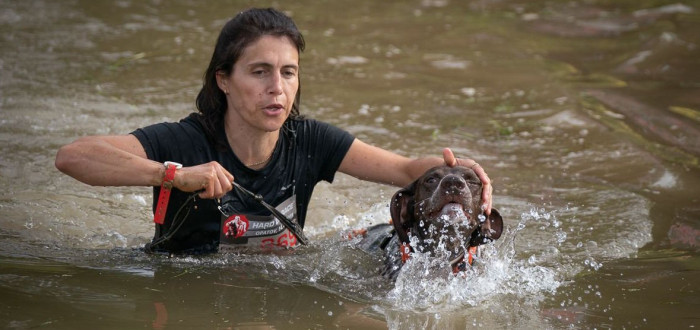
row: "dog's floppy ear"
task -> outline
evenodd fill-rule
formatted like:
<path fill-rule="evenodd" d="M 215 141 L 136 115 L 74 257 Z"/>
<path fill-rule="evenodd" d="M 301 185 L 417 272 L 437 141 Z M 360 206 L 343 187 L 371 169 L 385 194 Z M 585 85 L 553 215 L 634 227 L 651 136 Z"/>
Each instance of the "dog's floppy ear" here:
<path fill-rule="evenodd" d="M 474 231 L 470 240 L 470 246 L 476 246 L 488 243 L 495 240 L 499 239 L 502 233 L 503 229 L 503 220 L 500 214 L 496 208 L 491 208 L 491 214 L 487 218 L 485 222 L 480 224 L 480 228 Z"/>
<path fill-rule="evenodd" d="M 415 192 L 415 182 L 410 185 L 402 189 L 395 193 L 391 200 L 390 207 L 390 212 L 392 220 L 392 223 L 401 241 L 405 243 L 409 243 L 408 232 L 415 221 L 414 216 L 414 206 L 415 202 L 414 198 Z"/>

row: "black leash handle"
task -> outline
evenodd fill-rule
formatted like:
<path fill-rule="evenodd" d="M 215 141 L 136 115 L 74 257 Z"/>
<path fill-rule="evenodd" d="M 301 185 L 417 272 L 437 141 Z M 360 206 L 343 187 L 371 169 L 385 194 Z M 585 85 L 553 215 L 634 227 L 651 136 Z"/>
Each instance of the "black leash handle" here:
<path fill-rule="evenodd" d="M 291 219 L 288 218 L 279 211 L 264 201 L 262 196 L 260 194 L 256 194 L 246 189 L 237 183 L 238 182 L 233 181 L 232 184 L 246 194 L 253 198 L 274 215 L 288 230 L 294 234 L 296 238 L 301 244 L 306 245 L 308 244 L 308 240 L 303 233 L 303 230 L 300 225 Z"/>

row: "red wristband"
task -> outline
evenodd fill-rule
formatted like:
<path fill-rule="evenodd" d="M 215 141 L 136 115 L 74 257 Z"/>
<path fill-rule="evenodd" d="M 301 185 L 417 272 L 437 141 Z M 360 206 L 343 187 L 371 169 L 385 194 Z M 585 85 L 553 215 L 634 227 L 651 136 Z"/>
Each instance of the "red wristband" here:
<path fill-rule="evenodd" d="M 158 224 L 163 224 L 164 222 L 170 195 L 176 170 L 182 167 L 182 165 L 178 163 L 166 161 L 164 164 L 166 168 L 165 175 L 162 182 L 158 200 L 155 213 L 154 214 L 154 222 Z"/>

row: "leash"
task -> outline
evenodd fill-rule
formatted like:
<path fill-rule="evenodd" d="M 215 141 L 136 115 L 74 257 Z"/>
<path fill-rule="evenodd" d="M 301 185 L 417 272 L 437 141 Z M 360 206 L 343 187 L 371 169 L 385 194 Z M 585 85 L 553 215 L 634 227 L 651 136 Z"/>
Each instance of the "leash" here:
<path fill-rule="evenodd" d="M 180 228 L 184 223 L 192 208 L 189 204 L 194 204 L 197 194 L 195 193 L 190 195 L 184 203 L 180 207 L 177 211 L 167 232 L 151 242 L 146 244 L 144 248 L 147 253 L 151 253 L 156 252 L 155 248 L 160 245 L 172 238 L 172 237 Z M 187 211 L 181 216 L 183 210 Z"/>
<path fill-rule="evenodd" d="M 253 193 L 240 185 L 234 181 L 231 183 L 237 188 L 250 197 L 254 199 L 274 215 L 290 232 L 294 234 L 296 238 L 301 244 L 306 245 L 308 244 L 308 240 L 303 233 L 303 229 L 301 227 L 297 222 L 293 220 L 288 218 L 279 211 L 264 201 L 262 195 Z M 219 210 L 223 213 L 220 205 Z"/>

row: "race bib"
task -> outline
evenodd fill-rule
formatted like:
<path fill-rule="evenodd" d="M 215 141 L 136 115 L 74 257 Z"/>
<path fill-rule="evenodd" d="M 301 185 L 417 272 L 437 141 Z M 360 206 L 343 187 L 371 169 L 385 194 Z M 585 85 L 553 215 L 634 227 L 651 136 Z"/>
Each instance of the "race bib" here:
<path fill-rule="evenodd" d="M 244 247 L 255 247 L 265 249 L 277 247 L 294 247 L 297 243 L 296 237 L 274 216 L 265 216 L 241 214 L 222 214 L 220 232 L 220 250 Z M 276 207 L 283 215 L 296 221 L 296 199 L 295 194 Z"/>

